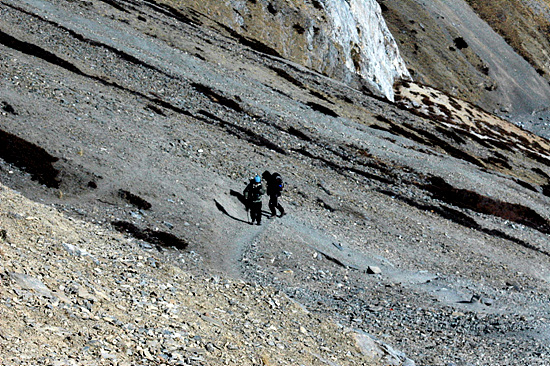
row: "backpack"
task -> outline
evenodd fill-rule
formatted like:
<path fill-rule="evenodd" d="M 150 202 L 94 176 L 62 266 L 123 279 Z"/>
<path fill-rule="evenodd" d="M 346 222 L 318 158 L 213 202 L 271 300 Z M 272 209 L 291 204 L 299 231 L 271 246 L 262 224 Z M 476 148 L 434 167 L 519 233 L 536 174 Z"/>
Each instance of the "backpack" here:
<path fill-rule="evenodd" d="M 261 196 L 263 195 L 261 183 L 257 183 L 252 179 L 249 184 L 245 189 L 243 192 L 244 199 L 248 202 L 257 202 L 261 200 Z"/>
<path fill-rule="evenodd" d="M 277 173 L 273 173 L 272 178 L 272 185 L 271 183 L 272 192 L 276 194 L 281 194 L 282 191 L 285 185 L 281 176 Z"/>

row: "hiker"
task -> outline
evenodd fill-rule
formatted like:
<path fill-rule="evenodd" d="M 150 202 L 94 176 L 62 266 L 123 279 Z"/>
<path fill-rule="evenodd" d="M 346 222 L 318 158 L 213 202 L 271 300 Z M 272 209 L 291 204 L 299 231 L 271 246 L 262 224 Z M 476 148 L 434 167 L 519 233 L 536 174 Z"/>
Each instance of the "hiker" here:
<path fill-rule="evenodd" d="M 261 225 L 262 195 L 266 194 L 265 193 L 265 189 L 263 186 L 260 175 L 256 175 L 249 183 L 245 189 L 243 193 L 246 203 L 246 207 L 247 211 L 250 210 L 251 221 L 250 223 L 252 226 L 256 220 L 256 225 Z"/>
<path fill-rule="evenodd" d="M 280 174 L 276 173 L 271 174 L 267 169 L 262 175 L 262 176 L 266 182 L 267 188 L 267 193 L 269 197 L 269 208 L 271 212 L 271 218 L 276 216 L 277 211 L 278 209 L 280 213 L 279 217 L 285 216 L 285 210 L 278 201 L 278 199 L 281 195 L 282 191 L 284 187 L 284 183 Z"/>

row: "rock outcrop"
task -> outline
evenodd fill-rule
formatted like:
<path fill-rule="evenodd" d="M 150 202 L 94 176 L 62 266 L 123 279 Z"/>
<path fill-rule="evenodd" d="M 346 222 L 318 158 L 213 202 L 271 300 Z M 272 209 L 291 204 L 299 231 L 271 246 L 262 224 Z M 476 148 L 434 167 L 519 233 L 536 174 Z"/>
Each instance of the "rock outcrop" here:
<path fill-rule="evenodd" d="M 308 1 L 264 0 L 252 1 L 236 0 L 214 1 L 200 1 L 182 1 L 185 5 L 206 13 L 238 34 L 262 43 L 276 54 L 329 76 L 350 83 L 364 83 L 371 91 L 393 100 L 393 85 L 395 81 L 411 78 L 393 37 L 389 31 L 381 12 L 381 8 L 375 0 L 314 0 Z"/>

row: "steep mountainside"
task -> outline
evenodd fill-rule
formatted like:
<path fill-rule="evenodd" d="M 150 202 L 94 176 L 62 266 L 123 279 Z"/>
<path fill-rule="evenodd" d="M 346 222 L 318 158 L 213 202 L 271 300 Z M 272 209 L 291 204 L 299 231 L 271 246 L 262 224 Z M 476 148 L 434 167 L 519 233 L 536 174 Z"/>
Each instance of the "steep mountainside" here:
<path fill-rule="evenodd" d="M 493 93 L 465 101 L 437 83 L 447 75 L 465 83 L 468 74 L 445 73 L 452 59 L 488 62 L 489 72 L 467 70 L 482 80 L 498 82 L 498 93 L 535 69 L 510 49 L 493 46 L 511 57 L 507 62 L 482 58 L 494 50 L 481 41 L 497 37 L 464 2 L 400 2 L 385 1 L 382 13 L 434 33 L 417 46 L 434 49 L 425 55 L 450 58 L 442 67 L 413 65 L 434 86 L 403 80 L 394 85 L 394 102 L 382 97 L 369 83 L 337 77 L 284 57 L 268 39 L 255 38 L 215 19 L 234 9 L 147 0 L 0 0 L 0 281 L 0 362 L 9 365 L 63 364 L 200 365 L 352 365 L 356 364 L 439 365 L 550 365 L 550 141 L 475 106 L 492 101 Z M 270 219 L 265 197 L 262 226 L 250 225 L 241 194 L 250 177 L 265 170 L 281 172 L 287 184 L 281 201 L 288 215 Z M 451 15 L 468 15 L 476 37 L 446 34 L 455 49 L 436 45 L 438 26 Z M 532 82 L 526 79 L 512 101 L 526 108 L 536 102 L 535 92 L 545 93 L 543 76 L 535 71 Z M 247 9 L 268 6 L 268 2 L 246 1 Z M 272 16 L 288 11 L 275 1 Z M 411 23 L 404 13 L 427 21 Z"/>
<path fill-rule="evenodd" d="M 137 242 L 89 223 L 64 217 L 53 209 L 31 202 L 0 185 L 0 227 L 4 228 L 0 240 L 1 299 L 0 312 L 0 364 L 5 365 L 175 365 L 326 365 L 328 360 L 343 365 L 382 365 L 399 360 L 399 355 L 364 334 L 337 324 L 328 317 L 317 317 L 276 289 L 213 276 L 195 276 L 159 259 L 154 249 L 141 246 Z M 186 259 L 193 260 L 193 255 L 185 255 Z"/>
<path fill-rule="evenodd" d="M 512 48 L 535 68 L 539 74 L 550 80 L 550 65 L 549 61 L 550 49 L 550 41 L 548 37 L 550 33 L 550 3 L 546 0 L 516 0 L 506 1 L 468 0 L 468 4 L 498 33 L 503 37 Z"/>
<path fill-rule="evenodd" d="M 548 41 L 549 10 L 548 3 L 542 0 L 484 1 L 453 1 L 381 0 L 384 16 L 392 33 L 397 40 L 401 53 L 410 69 L 413 79 L 440 89 L 450 94 L 469 101 L 487 110 L 520 124 L 533 131 L 544 136 L 549 136 L 549 110 L 550 92 L 548 72 L 550 45 Z"/>

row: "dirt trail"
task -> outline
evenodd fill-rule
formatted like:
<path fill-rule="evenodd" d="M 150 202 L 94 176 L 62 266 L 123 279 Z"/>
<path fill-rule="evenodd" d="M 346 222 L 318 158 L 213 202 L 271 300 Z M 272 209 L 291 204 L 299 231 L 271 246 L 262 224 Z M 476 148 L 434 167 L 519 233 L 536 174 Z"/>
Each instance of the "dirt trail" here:
<path fill-rule="evenodd" d="M 224 241 L 217 246 L 220 250 L 217 256 L 212 256 L 212 269 L 236 279 L 242 279 L 243 275 L 241 267 L 241 262 L 244 254 L 254 242 L 260 238 L 268 229 L 271 221 L 268 217 L 269 213 L 263 209 L 262 225 L 250 225 L 250 217 L 244 206 L 234 205 L 230 210 L 223 206 L 220 202 L 216 201 L 216 206 L 223 217 L 219 217 L 219 224 L 223 229 L 223 236 L 219 239 Z M 232 200 L 237 200 L 234 194 Z M 236 195 L 240 198 L 242 196 Z"/>

